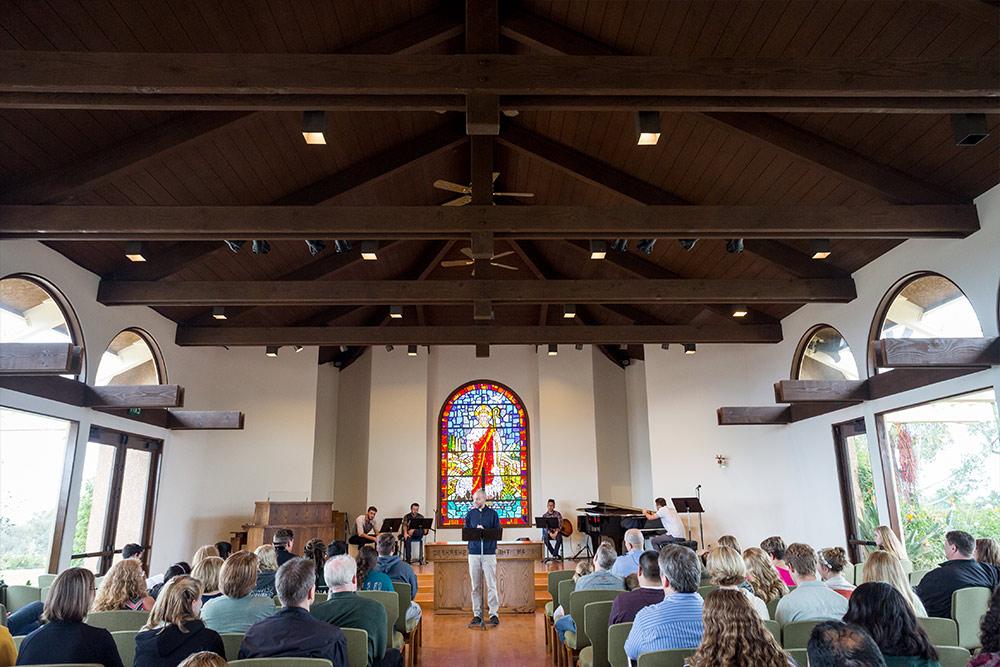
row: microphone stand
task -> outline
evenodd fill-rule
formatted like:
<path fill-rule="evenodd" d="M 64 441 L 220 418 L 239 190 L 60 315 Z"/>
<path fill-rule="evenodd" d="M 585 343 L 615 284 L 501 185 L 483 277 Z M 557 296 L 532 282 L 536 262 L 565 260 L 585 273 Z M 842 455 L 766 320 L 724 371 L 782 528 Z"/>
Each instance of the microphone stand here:
<path fill-rule="evenodd" d="M 703 525 L 703 513 L 699 512 L 698 516 L 699 518 L 699 530 L 700 544 L 701 548 L 704 548 Z M 696 486 L 696 494 L 700 503 L 701 495 L 701 484 Z"/>

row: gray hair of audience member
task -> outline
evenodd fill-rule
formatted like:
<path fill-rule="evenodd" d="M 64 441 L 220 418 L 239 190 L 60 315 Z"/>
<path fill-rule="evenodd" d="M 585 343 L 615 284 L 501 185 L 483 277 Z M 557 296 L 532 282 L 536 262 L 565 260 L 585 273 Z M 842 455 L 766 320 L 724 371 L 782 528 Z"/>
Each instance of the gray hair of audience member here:
<path fill-rule="evenodd" d="M 666 545 L 661 550 L 658 557 L 658 562 L 661 579 L 665 579 L 671 588 L 678 593 L 695 593 L 699 588 L 701 576 L 701 563 L 699 557 L 692 549 L 676 545 Z"/>
<path fill-rule="evenodd" d="M 316 584 L 316 576 L 315 563 L 311 560 L 303 558 L 295 558 L 286 562 L 278 568 L 275 579 L 275 587 L 281 604 L 285 607 L 290 607 L 300 605 L 308 598 L 309 592 Z"/>
<path fill-rule="evenodd" d="M 656 551 L 648 550 L 642 553 L 639 560 L 639 575 L 646 580 L 658 584 L 660 583 L 660 578 L 659 555 Z"/>
<path fill-rule="evenodd" d="M 609 546 L 602 544 L 598 548 L 595 554 L 594 559 L 595 567 L 604 570 L 610 570 L 614 563 L 617 557 L 616 552 Z"/>
<path fill-rule="evenodd" d="M 397 545 L 397 538 L 392 533 L 383 533 L 378 535 L 376 543 L 376 550 L 379 556 L 387 556 L 392 555 Z"/>
<path fill-rule="evenodd" d="M 644 537 L 642 533 L 639 529 L 631 528 L 624 533 L 624 542 L 638 548 L 642 548 L 644 544 Z"/>
<path fill-rule="evenodd" d="M 807 650 L 810 667 L 885 667 L 886 663 L 878 646 L 871 636 L 861 627 L 839 621 L 825 621 L 816 625 L 809 638 Z"/>
<path fill-rule="evenodd" d="M 324 565 L 324 579 L 327 585 L 331 590 L 340 589 L 345 589 L 350 587 L 357 573 L 357 562 L 353 558 L 346 554 L 342 554 L 329 558 Z"/>

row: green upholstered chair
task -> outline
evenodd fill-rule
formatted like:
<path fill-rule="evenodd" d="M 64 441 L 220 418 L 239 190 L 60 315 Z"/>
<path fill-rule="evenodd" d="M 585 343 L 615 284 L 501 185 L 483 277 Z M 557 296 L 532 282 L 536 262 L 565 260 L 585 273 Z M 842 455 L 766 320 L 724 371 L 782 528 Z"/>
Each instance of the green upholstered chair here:
<path fill-rule="evenodd" d="M 5 605 L 0 604 L 0 626 L 6 627 L 7 623 L 7 610 Z"/>
<path fill-rule="evenodd" d="M 807 667 L 809 663 L 808 658 L 807 650 L 804 648 L 800 649 L 785 649 L 799 667 Z"/>
<path fill-rule="evenodd" d="M 227 661 L 238 660 L 239 649 L 242 643 L 244 637 L 244 633 L 220 633 L 225 650 Z M 128 667 L 128 663 L 122 663 Z"/>
<path fill-rule="evenodd" d="M 115 631 L 111 633 L 124 666 L 129 667 L 133 665 L 136 648 L 135 638 L 138 632 L 130 630 L 124 630 L 120 631 Z"/>
<path fill-rule="evenodd" d="M 331 662 L 325 659 L 317 658 L 283 657 L 272 657 L 266 658 L 239 659 L 228 663 L 232 667 L 331 667 Z M 367 648 L 366 651 L 366 659 L 365 664 L 367 664 Z"/>
<path fill-rule="evenodd" d="M 34 586 L 28 586 L 14 585 L 7 587 L 5 605 L 10 613 L 15 612 L 33 602 L 41 601 L 41 588 Z"/>
<path fill-rule="evenodd" d="M 972 656 L 970 651 L 962 647 L 954 646 L 935 646 L 941 667 L 966 667 L 971 659 Z"/>
<path fill-rule="evenodd" d="M 40 574 L 37 578 L 37 585 L 42 588 L 50 587 L 55 579 L 57 575 L 55 574 Z"/>
<path fill-rule="evenodd" d="M 91 612 L 85 619 L 87 624 L 97 627 L 104 628 L 112 632 L 121 631 L 139 631 L 148 621 L 149 613 L 139 611 L 121 610 L 101 612 Z"/>
<path fill-rule="evenodd" d="M 779 644 L 781 644 L 781 626 L 777 621 L 773 620 L 764 620 L 763 622 L 765 626 Z"/>
<path fill-rule="evenodd" d="M 571 594 L 575 589 L 576 582 L 571 577 L 558 582 L 557 586 L 556 607 L 561 606 L 566 614 L 570 614 L 569 605 L 569 598 Z M 562 647 L 558 639 L 554 624 L 550 627 L 550 642 L 554 650 L 553 657 L 562 656 Z"/>
<path fill-rule="evenodd" d="M 931 571 L 923 568 L 922 570 L 915 570 L 909 574 L 909 582 L 912 587 L 916 587 L 920 583 L 924 576 Z"/>
<path fill-rule="evenodd" d="M 629 667 L 629 660 L 625 652 L 624 645 L 631 630 L 633 624 L 630 622 L 611 625 L 608 630 L 608 661 L 611 667 Z"/>
<path fill-rule="evenodd" d="M 848 582 L 855 583 L 855 570 L 861 568 L 861 566 L 856 566 L 853 564 L 849 563 L 845 565 L 842 574 Z"/>
<path fill-rule="evenodd" d="M 780 600 L 780 597 L 772 600 L 766 603 L 767 608 L 769 616 L 771 619 L 775 618 L 777 605 Z"/>
<path fill-rule="evenodd" d="M 328 592 L 316 592 L 314 598 L 314 603 L 318 604 L 324 602 L 328 600 Z"/>
<path fill-rule="evenodd" d="M 418 639 L 420 631 L 420 619 L 406 619 L 406 613 L 410 603 L 412 593 L 411 586 L 407 583 L 394 581 L 393 586 L 397 595 L 399 608 L 395 629 L 401 635 L 410 655 L 410 664 L 416 662 L 416 652 L 419 646 Z"/>
<path fill-rule="evenodd" d="M 395 626 L 399 613 L 399 597 L 395 591 L 359 591 L 358 596 L 365 597 L 378 601 L 385 607 L 387 614 L 387 622 L 388 626 L 387 630 L 388 646 L 395 649 L 403 650 L 404 640 L 402 634 L 395 630 Z"/>
<path fill-rule="evenodd" d="M 958 625 L 958 646 L 972 650 L 980 647 L 979 631 L 982 618 L 987 611 L 991 592 L 987 587 L 957 589 L 952 596 L 952 618 Z"/>
<path fill-rule="evenodd" d="M 812 631 L 819 621 L 800 621 L 787 624 L 782 627 L 782 646 L 786 649 L 793 649 L 806 648 Z"/>
<path fill-rule="evenodd" d="M 584 606 L 583 627 L 590 644 L 581 650 L 579 659 L 581 667 L 609 667 L 608 655 L 608 624 L 613 602 L 609 601 L 590 602 Z"/>
<path fill-rule="evenodd" d="M 643 654 L 639 656 L 638 663 L 638 667 L 684 667 L 685 661 L 688 657 L 694 655 L 696 649 L 670 649 L 668 650 L 656 651 Z"/>
<path fill-rule="evenodd" d="M 585 647 L 590 645 L 591 643 L 584 629 L 584 611 L 587 604 L 595 602 L 612 601 L 623 591 L 607 590 L 593 590 L 575 591 L 571 594 L 569 602 L 570 608 L 570 613 L 577 625 L 577 632 L 565 632 L 565 646 L 567 653 L 567 665 L 575 665 L 574 657 Z"/>
<path fill-rule="evenodd" d="M 545 639 L 546 647 L 549 648 L 551 644 L 552 627 L 553 623 L 552 617 L 558 600 L 558 585 L 560 581 L 571 579 L 575 571 L 571 569 L 548 571 L 547 578 L 547 589 L 551 599 L 545 605 Z"/>
<path fill-rule="evenodd" d="M 345 635 L 347 642 L 348 663 L 349 667 L 367 667 L 368 653 L 367 648 L 368 636 L 366 630 L 351 628 L 340 628 Z"/>
<path fill-rule="evenodd" d="M 26 635 L 20 635 L 18 636 L 13 636 L 13 641 L 15 648 L 19 650 L 20 648 L 21 642 L 22 642 Z"/>
<path fill-rule="evenodd" d="M 958 646 L 959 638 L 958 627 L 955 621 L 951 619 L 935 618 L 926 618 L 918 617 L 917 620 L 919 625 L 924 629 L 933 645 L 938 646 Z"/>
<path fill-rule="evenodd" d="M 698 593 L 704 598 L 708 596 L 712 592 L 718 589 L 717 585 L 710 584 L 698 587 Z"/>

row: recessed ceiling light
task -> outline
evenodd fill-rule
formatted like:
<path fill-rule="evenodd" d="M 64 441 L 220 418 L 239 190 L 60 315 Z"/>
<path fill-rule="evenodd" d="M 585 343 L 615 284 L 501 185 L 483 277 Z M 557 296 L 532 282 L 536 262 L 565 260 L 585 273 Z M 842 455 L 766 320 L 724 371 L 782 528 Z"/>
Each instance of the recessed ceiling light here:
<path fill-rule="evenodd" d="M 574 304 L 565 304 L 563 307 L 563 317 L 566 319 L 572 319 L 576 317 L 576 309 Z"/>
<path fill-rule="evenodd" d="M 143 262 L 147 261 L 143 253 L 143 243 L 136 241 L 126 242 L 125 255 L 131 262 Z"/>
<path fill-rule="evenodd" d="M 748 310 L 746 306 L 739 305 L 733 306 L 732 313 L 733 318 L 745 318 L 748 314 Z"/>
<path fill-rule="evenodd" d="M 325 145 L 326 141 L 324 133 L 326 128 L 326 121 L 325 112 L 321 111 L 303 111 L 302 133 L 306 143 L 312 145 Z"/>
<path fill-rule="evenodd" d="M 556 356 L 558 353 L 558 344 L 549 344 L 547 351 L 548 356 Z"/>
<path fill-rule="evenodd" d="M 832 253 L 829 239 L 813 239 L 810 244 L 812 255 L 812 259 L 817 260 L 826 260 Z"/>
<path fill-rule="evenodd" d="M 955 144 L 962 147 L 974 146 L 985 140 L 990 135 L 987 125 L 986 115 L 981 113 L 959 113 L 950 115 Z"/>
<path fill-rule="evenodd" d="M 220 306 L 213 307 L 212 315 L 213 319 L 220 320 L 226 320 L 227 316 L 225 312 L 225 307 Z"/>
<path fill-rule="evenodd" d="M 590 248 L 591 258 L 593 260 L 601 260 L 605 259 L 607 252 L 607 243 L 602 240 L 591 240 L 589 244 Z"/>
<path fill-rule="evenodd" d="M 684 354 L 688 355 L 692 355 L 696 353 L 696 343 L 683 343 Z"/>
<path fill-rule="evenodd" d="M 407 355 L 413 357 L 417 356 L 417 345 L 408 345 L 407 348 Z"/>
<path fill-rule="evenodd" d="M 638 111 L 636 115 L 636 123 L 637 145 L 656 145 L 659 140 L 661 132 L 661 117 L 659 111 Z"/>
<path fill-rule="evenodd" d="M 390 318 L 395 319 L 403 319 L 403 310 L 401 305 L 391 305 L 389 313 Z"/>
<path fill-rule="evenodd" d="M 361 256 L 364 261 L 374 261 L 378 260 L 378 251 L 379 245 L 377 241 L 363 241 L 361 245 Z"/>
<path fill-rule="evenodd" d="M 279 346 L 266 346 L 266 350 L 265 353 L 267 357 L 273 358 L 278 356 L 278 352 Z"/>

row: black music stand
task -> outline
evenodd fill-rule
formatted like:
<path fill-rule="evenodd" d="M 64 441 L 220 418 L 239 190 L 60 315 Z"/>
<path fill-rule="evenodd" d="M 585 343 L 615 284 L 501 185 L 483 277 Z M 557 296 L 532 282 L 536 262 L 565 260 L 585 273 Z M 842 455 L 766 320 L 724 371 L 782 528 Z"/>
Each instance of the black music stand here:
<path fill-rule="evenodd" d="M 686 513 L 687 529 L 687 540 L 691 541 L 690 515 L 694 513 L 698 514 L 699 520 L 699 544 L 704 544 L 702 515 L 705 511 L 699 497 L 679 497 L 670 499 L 677 513 Z"/>
<path fill-rule="evenodd" d="M 555 530 L 560 530 L 561 528 L 559 520 L 555 517 L 535 517 L 535 527 L 544 530 L 542 531 Z M 544 563 L 556 560 L 556 558 L 545 556 L 542 562 Z M 560 549 L 563 549 L 563 542 L 560 540 Z"/>
<path fill-rule="evenodd" d="M 568 560 L 592 559 L 594 553 L 591 544 L 596 541 L 596 537 L 589 532 L 588 516 L 582 514 L 577 516 L 577 531 L 584 536 L 584 543 Z M 587 554 L 584 556 L 580 554 Z"/>
<path fill-rule="evenodd" d="M 424 540 L 428 537 L 433 525 L 433 519 L 429 518 L 423 518 L 419 519 L 413 519 L 408 523 L 409 528 L 413 529 L 420 528 L 423 532 L 423 536 L 419 542 L 420 544 L 420 555 L 419 562 L 421 565 L 425 564 L 424 553 Z"/>
<path fill-rule="evenodd" d="M 385 518 L 383 522 L 378 534 L 387 533 L 394 535 L 398 535 L 402 524 L 402 518 Z M 396 555 L 402 555 L 401 545 L 397 543 L 397 547 L 400 553 Z"/>
<path fill-rule="evenodd" d="M 462 527 L 462 540 L 466 542 L 471 542 L 480 541 L 480 553 L 482 553 L 484 541 L 495 541 L 499 542 L 502 538 L 503 528 L 490 529 L 467 527 Z M 481 627 L 485 630 L 489 628 L 488 624 L 483 623 Z"/>

